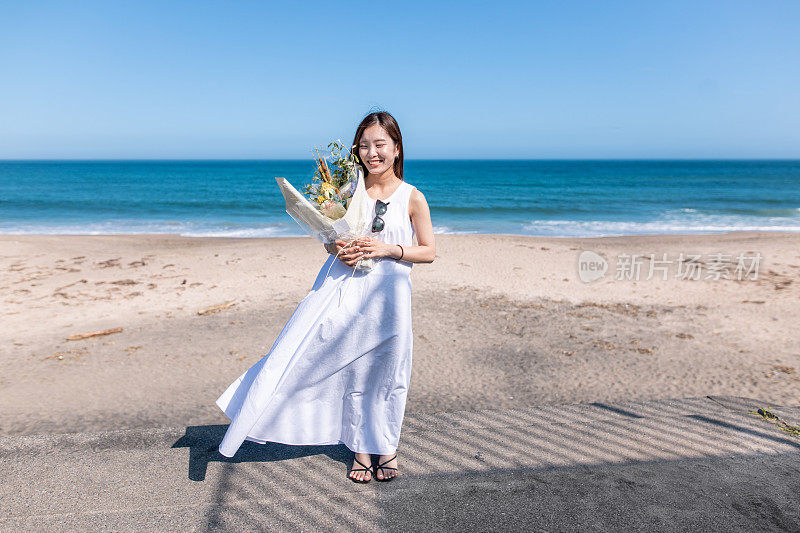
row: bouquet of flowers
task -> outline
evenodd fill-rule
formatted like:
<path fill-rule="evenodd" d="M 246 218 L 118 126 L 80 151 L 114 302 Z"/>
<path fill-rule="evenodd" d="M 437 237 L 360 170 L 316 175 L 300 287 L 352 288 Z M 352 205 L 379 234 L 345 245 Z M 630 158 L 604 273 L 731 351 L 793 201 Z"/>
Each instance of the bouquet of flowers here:
<path fill-rule="evenodd" d="M 302 187 L 305 196 L 299 192 L 283 177 L 275 177 L 286 201 L 286 211 L 309 235 L 325 244 L 330 243 L 337 239 L 343 239 L 350 244 L 365 233 L 370 224 L 370 217 L 368 197 L 365 190 L 363 171 L 359 165 L 357 156 L 352 149 L 346 151 L 341 139 L 328 144 L 330 161 L 315 150 L 315 171 L 312 183 Z M 359 260 L 354 269 L 369 272 L 372 268 L 375 261 L 371 258 Z"/>
<path fill-rule="evenodd" d="M 332 160 L 330 167 L 325 157 L 320 156 L 319 151 L 315 149 L 315 157 L 316 169 L 312 183 L 303 187 L 304 193 L 314 202 L 322 213 L 333 220 L 337 220 L 345 215 L 356 189 L 357 181 L 357 175 L 356 171 L 358 160 L 357 156 L 351 151 L 344 153 L 341 140 L 331 142 L 328 146 Z"/>

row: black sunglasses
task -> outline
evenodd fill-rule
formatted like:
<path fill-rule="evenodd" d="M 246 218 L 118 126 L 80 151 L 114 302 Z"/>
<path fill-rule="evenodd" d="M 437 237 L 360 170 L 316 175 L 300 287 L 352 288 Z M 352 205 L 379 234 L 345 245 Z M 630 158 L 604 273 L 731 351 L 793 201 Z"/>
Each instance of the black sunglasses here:
<path fill-rule="evenodd" d="M 372 223 L 372 232 L 381 232 L 384 228 L 384 220 L 379 216 L 386 213 L 389 202 L 384 203 L 384 202 L 376 199 L 376 205 L 375 209 L 376 215 Z"/>

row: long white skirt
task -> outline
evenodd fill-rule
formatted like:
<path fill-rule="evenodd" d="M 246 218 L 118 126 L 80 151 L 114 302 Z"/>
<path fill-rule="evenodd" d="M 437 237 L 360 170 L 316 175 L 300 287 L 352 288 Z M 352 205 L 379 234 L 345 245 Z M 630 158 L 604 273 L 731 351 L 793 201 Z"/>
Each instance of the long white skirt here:
<path fill-rule="evenodd" d="M 299 304 L 268 353 L 228 387 L 216 402 L 230 419 L 231 423 L 219 448 L 221 454 L 231 458 L 245 440 L 261 443 L 274 442 L 296 445 L 344 444 L 354 452 L 386 455 L 394 453 L 398 446 L 411 374 L 413 339 L 411 317 L 411 292 L 410 267 L 390 259 L 380 258 L 370 273 L 355 271 L 330 255 L 319 273 L 311 291 Z"/>

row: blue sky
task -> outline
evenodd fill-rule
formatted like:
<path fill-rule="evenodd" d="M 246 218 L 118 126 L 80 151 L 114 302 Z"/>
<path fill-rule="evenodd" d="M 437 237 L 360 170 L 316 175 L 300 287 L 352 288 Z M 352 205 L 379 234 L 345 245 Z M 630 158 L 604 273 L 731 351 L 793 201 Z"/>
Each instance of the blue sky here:
<path fill-rule="evenodd" d="M 0 2 L 0 158 L 306 158 L 310 147 L 337 137 L 349 141 L 361 117 L 375 106 L 393 112 L 402 127 L 407 158 L 800 158 L 800 2 L 683 1 L 645 2 L 605 1 L 499 2 L 299 2 L 292 6 L 258 2 Z"/>

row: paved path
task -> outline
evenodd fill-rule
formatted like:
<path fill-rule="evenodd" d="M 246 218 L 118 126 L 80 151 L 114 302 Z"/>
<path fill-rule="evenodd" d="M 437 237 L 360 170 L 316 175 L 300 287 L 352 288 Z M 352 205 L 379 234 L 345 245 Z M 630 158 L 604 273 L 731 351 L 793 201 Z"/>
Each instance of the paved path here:
<path fill-rule="evenodd" d="M 748 411 L 767 406 L 761 401 L 723 396 L 631 403 L 570 405 L 506 410 L 465 411 L 406 417 L 401 440 L 401 476 L 389 483 L 354 484 L 345 477 L 352 456 L 344 446 L 297 446 L 245 443 L 234 458 L 227 459 L 216 452 L 226 426 L 211 426 L 0 438 L 0 531 L 623 531 L 800 531 L 800 440 Z M 800 424 L 800 407 L 773 407 L 773 412 L 791 424 Z"/>

